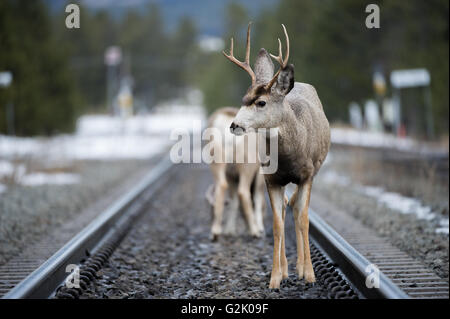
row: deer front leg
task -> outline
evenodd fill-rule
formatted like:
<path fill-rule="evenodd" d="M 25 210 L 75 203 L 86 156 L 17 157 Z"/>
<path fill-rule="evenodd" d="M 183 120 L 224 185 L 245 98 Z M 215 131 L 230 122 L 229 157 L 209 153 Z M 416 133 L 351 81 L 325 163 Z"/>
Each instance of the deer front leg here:
<path fill-rule="evenodd" d="M 303 185 L 298 187 L 294 198 L 294 208 L 293 206 L 297 238 L 298 255 L 297 263 L 297 267 L 299 278 L 305 277 L 305 280 L 310 283 L 316 282 L 310 254 L 309 237 L 309 220 L 308 213 L 312 183 L 312 179 Z"/>
<path fill-rule="evenodd" d="M 288 264 L 285 251 L 285 235 L 284 226 L 285 222 L 286 206 L 286 200 L 283 200 L 282 218 L 283 224 L 282 233 L 281 252 L 281 257 L 280 255 L 282 274 L 282 279 L 284 279 L 288 278 Z"/>
<path fill-rule="evenodd" d="M 212 240 L 216 240 L 222 232 L 222 218 L 224 206 L 224 202 L 226 193 L 228 186 L 225 174 L 226 164 L 212 164 L 212 168 L 213 172 L 216 182 L 215 184 L 214 209 L 213 226 L 212 224 L 211 234 Z"/>
<path fill-rule="evenodd" d="M 299 193 L 301 193 L 301 187 L 297 186 L 296 190 L 292 196 L 289 204 L 292 208 L 294 216 L 295 229 L 296 233 L 297 253 L 297 260 L 296 267 L 299 280 L 302 279 L 304 275 L 304 255 L 303 238 L 301 228 L 300 226 L 301 224 L 300 220 L 302 207 L 301 200 L 299 200 Z"/>
<path fill-rule="evenodd" d="M 272 270 L 269 288 L 274 289 L 279 289 L 281 280 L 285 276 L 287 276 L 287 263 L 284 246 L 284 208 L 284 187 L 280 186 L 267 185 L 268 191 L 273 213 L 273 233 L 274 239 L 273 262 Z"/>

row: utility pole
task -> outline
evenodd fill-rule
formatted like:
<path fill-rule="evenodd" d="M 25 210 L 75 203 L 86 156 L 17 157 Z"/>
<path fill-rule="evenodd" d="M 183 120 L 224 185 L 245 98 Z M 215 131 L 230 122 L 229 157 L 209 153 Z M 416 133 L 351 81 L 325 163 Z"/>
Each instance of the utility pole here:
<path fill-rule="evenodd" d="M 115 115 L 116 111 L 114 107 L 114 103 L 113 103 L 115 91 L 117 90 L 117 71 L 116 67 L 121 63 L 122 59 L 122 52 L 120 47 L 116 46 L 111 46 L 106 49 L 105 54 L 104 60 L 107 67 L 107 88 L 106 97 L 107 107 L 111 114 Z"/>
<path fill-rule="evenodd" d="M 14 116 L 14 104 L 11 102 L 9 102 L 6 107 L 6 116 L 7 134 L 10 135 L 15 135 Z M 0 72 L 0 87 L 4 88 L 8 88 L 11 84 L 13 79 L 12 73 L 9 71 L 2 71 L 4 72 Z"/>
<path fill-rule="evenodd" d="M 373 80 L 372 78 L 374 91 L 375 91 L 376 101 L 378 105 L 378 112 L 380 116 L 381 122 L 381 130 L 384 131 L 385 129 L 384 116 L 384 112 L 383 107 L 386 91 L 386 82 L 380 66 L 377 66 L 374 73 L 373 74 Z"/>

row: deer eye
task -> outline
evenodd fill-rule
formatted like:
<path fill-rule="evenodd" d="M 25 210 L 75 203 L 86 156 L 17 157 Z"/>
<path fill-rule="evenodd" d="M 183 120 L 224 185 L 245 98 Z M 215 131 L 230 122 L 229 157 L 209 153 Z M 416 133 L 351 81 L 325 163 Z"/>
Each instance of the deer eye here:
<path fill-rule="evenodd" d="M 264 107 L 266 104 L 266 102 L 264 101 L 260 101 L 255 104 L 259 107 Z"/>

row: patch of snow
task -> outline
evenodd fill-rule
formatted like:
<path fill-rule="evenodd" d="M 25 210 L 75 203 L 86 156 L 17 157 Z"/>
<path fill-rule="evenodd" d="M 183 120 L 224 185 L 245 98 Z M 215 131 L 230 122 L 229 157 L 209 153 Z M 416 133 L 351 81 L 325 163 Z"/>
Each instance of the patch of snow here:
<path fill-rule="evenodd" d="M 173 105 L 169 107 L 158 108 L 158 112 L 148 115 L 140 115 L 124 119 L 105 115 L 95 115 L 83 116 L 78 120 L 76 133 L 72 135 L 61 135 L 50 138 L 24 138 L 0 136 L 0 158 L 21 158 L 28 157 L 45 159 L 47 161 L 64 161 L 88 159 L 97 160 L 140 159 L 149 158 L 159 153 L 174 143 L 170 138 L 170 132 L 174 129 L 185 129 L 192 132 L 194 121 L 201 122 L 206 118 L 203 108 L 194 106 L 188 107 L 180 105 Z"/>
<path fill-rule="evenodd" d="M 84 136 L 72 135 L 65 135 L 43 140 L 36 139 L 34 142 L 36 147 L 32 150 L 28 150 L 22 147 L 21 138 L 14 138 L 14 148 L 4 147 L 5 143 L 0 140 L 0 146 L 1 154 L 13 158 L 22 158 L 27 157 L 39 159 L 45 159 L 52 162 L 63 162 L 73 160 L 81 160 L 85 159 L 100 160 L 135 159 L 142 159 L 149 158 L 160 152 L 171 143 L 169 136 L 127 135 Z"/>
<path fill-rule="evenodd" d="M 0 178 L 4 176 L 9 176 L 13 174 L 14 170 L 14 166 L 11 162 L 7 161 L 4 161 L 0 160 Z"/>
<path fill-rule="evenodd" d="M 13 158 L 22 157 L 39 152 L 42 144 L 45 139 L 39 138 L 24 138 L 18 137 L 4 136 L 0 135 L 0 157 L 6 157 Z"/>
<path fill-rule="evenodd" d="M 420 201 L 417 199 L 403 196 L 397 193 L 384 191 L 384 189 L 379 187 L 365 186 L 361 186 L 361 192 L 366 195 L 377 199 L 379 203 L 383 204 L 387 207 L 391 209 L 399 212 L 403 214 L 415 214 L 418 219 L 429 220 L 427 221 L 433 220 L 436 216 L 432 211 L 430 207 L 422 205 Z"/>
<path fill-rule="evenodd" d="M 22 177 L 20 183 L 25 186 L 38 186 L 46 184 L 64 185 L 71 184 L 76 184 L 80 182 L 80 176 L 75 174 L 65 173 L 60 173 L 50 174 L 44 173 L 38 172 L 40 173 L 34 173 L 26 175 Z"/>
<path fill-rule="evenodd" d="M 26 174 L 27 169 L 25 165 L 21 163 L 16 165 L 10 162 L 6 161 L 0 161 L 0 177 L 4 176 L 13 177 L 16 183 L 27 186 L 37 186 L 45 184 L 56 184 L 60 185 L 69 184 L 74 184 L 79 182 L 80 180 L 79 176 L 74 174 L 61 173 L 55 174 L 49 174 L 40 172 L 36 172 L 28 174 Z M 3 193 L 8 188 L 4 185 L 0 184 L 0 193 Z"/>
<path fill-rule="evenodd" d="M 394 211 L 404 214 L 410 214 L 414 215 L 419 219 L 428 221 L 437 220 L 440 226 L 436 231 L 438 233 L 442 233 L 449 234 L 449 220 L 448 219 L 438 217 L 438 215 L 434 213 L 430 207 L 422 204 L 420 200 L 402 195 L 394 192 L 387 192 L 382 187 L 368 186 L 352 183 L 351 179 L 332 170 L 327 170 L 319 177 L 322 181 L 328 184 L 332 184 L 341 186 L 352 187 L 352 189 L 359 193 L 376 199 L 378 203 Z"/>
<path fill-rule="evenodd" d="M 326 183 L 329 184 L 334 184 L 342 186 L 348 186 L 351 184 L 351 180 L 349 177 L 339 174 L 336 172 L 332 170 L 326 170 L 328 171 L 324 171 L 324 173 L 320 175 L 322 180 Z"/>
<path fill-rule="evenodd" d="M 170 114 L 157 114 L 141 116 L 131 117 L 127 119 L 122 119 L 115 117 L 101 115 L 93 116 L 83 116 L 78 120 L 76 136 L 83 136 L 128 135 L 154 135 L 169 134 L 172 129 L 179 128 L 192 128 L 192 121 L 200 119 L 197 114 L 183 113 L 178 115 Z"/>
<path fill-rule="evenodd" d="M 129 159 L 143 159 L 150 158 L 160 152 L 166 147 L 170 145 L 170 139 L 147 136 L 118 136 L 92 137 L 85 137 L 69 138 L 56 142 L 52 154 L 54 158 L 59 157 L 81 160 L 106 160 Z"/>
<path fill-rule="evenodd" d="M 442 227 L 437 228 L 436 231 L 438 233 L 447 234 L 448 236 L 449 232 L 449 218 L 443 219 L 445 218 L 441 219 L 439 225 Z"/>
<path fill-rule="evenodd" d="M 21 163 L 17 164 L 14 164 L 8 161 L 0 161 L 0 178 L 5 177 L 11 178 L 12 177 L 15 179 L 21 178 L 24 175 L 26 171 L 26 167 L 25 165 Z"/>
<path fill-rule="evenodd" d="M 420 144 L 416 141 L 407 137 L 398 137 L 394 135 L 381 132 L 374 132 L 364 131 L 348 128 L 331 128 L 331 143 L 376 148 L 390 148 L 405 151 L 417 151 L 426 152 L 431 150 Z"/>

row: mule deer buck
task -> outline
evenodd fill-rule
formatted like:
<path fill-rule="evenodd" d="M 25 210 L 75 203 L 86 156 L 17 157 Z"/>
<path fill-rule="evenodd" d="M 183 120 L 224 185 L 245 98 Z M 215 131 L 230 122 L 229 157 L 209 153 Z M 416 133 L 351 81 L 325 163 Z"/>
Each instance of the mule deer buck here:
<path fill-rule="evenodd" d="M 227 233 L 231 234 L 235 233 L 236 227 L 236 222 L 238 215 L 240 203 L 247 221 L 250 233 L 256 237 L 260 237 L 264 231 L 263 218 L 263 214 L 265 210 L 264 183 L 263 177 L 259 172 L 260 165 L 258 159 L 256 145 L 250 145 L 246 143 L 244 137 L 233 136 L 230 132 L 229 128 L 238 111 L 238 108 L 226 107 L 213 112 L 208 121 L 208 127 L 217 129 L 221 136 L 213 136 L 211 143 L 213 151 L 218 153 L 213 155 L 215 159 L 210 165 L 211 170 L 214 178 L 214 194 L 209 195 L 211 203 L 213 207 L 213 222 L 211 232 L 212 239 L 215 240 L 222 234 L 222 223 L 225 199 L 228 195 L 230 206 L 228 211 L 229 215 L 225 229 Z M 227 163 L 227 159 L 231 156 L 232 163 Z M 239 162 L 237 159 L 243 159 Z"/>
<path fill-rule="evenodd" d="M 288 266 L 285 254 L 285 238 L 284 229 L 286 205 L 284 199 L 285 186 L 289 183 L 297 184 L 296 189 L 289 202 L 294 214 L 297 246 L 297 273 L 299 278 L 303 278 L 310 283 L 315 282 L 315 277 L 310 255 L 308 210 L 313 179 L 319 170 L 327 155 L 330 144 L 330 133 L 329 124 L 323 110 L 321 102 L 313 86 L 304 83 L 294 82 L 294 65 L 288 64 L 289 52 L 289 39 L 285 26 L 282 25 L 286 41 L 286 54 L 284 60 L 282 54 L 282 44 L 278 38 L 279 50 L 278 56 L 269 55 L 265 49 L 260 50 L 255 62 L 253 71 L 249 64 L 250 52 L 250 23 L 247 32 L 247 40 L 245 61 L 241 62 L 233 56 L 233 39 L 231 39 L 230 55 L 223 53 L 228 59 L 246 71 L 251 77 L 251 84 L 242 100 L 242 105 L 229 129 L 236 134 L 243 134 L 250 130 L 278 128 L 278 169 L 274 174 L 265 174 L 265 180 L 268 191 L 273 213 L 273 231 L 274 241 L 273 264 L 269 288 L 279 288 L 281 280 L 288 277 Z M 280 65 L 279 69 L 274 75 L 274 66 L 270 57 L 274 58 Z"/>

